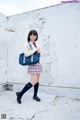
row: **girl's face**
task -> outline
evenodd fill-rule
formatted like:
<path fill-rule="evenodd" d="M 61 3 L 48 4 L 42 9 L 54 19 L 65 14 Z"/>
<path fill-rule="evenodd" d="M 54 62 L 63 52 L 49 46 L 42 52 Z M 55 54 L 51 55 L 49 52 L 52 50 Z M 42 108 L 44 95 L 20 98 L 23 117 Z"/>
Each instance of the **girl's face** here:
<path fill-rule="evenodd" d="M 31 36 L 30 34 L 30 39 L 33 43 L 35 41 L 37 37 L 36 36 L 32 34 Z"/>

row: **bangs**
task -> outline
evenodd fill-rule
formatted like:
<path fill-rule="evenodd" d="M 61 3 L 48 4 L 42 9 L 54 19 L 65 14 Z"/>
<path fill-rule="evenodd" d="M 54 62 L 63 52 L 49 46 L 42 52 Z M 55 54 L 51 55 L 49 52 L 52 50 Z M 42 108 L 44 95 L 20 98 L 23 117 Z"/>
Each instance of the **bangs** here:
<path fill-rule="evenodd" d="M 32 35 L 36 36 L 35 42 L 36 40 L 37 42 L 38 36 L 38 34 L 36 30 L 31 30 L 28 35 L 28 38 L 27 39 L 29 43 L 30 39 L 30 35 Z"/>
<path fill-rule="evenodd" d="M 38 36 L 38 35 L 37 31 L 33 30 L 31 30 L 29 35 L 33 35 L 32 34 L 36 36 Z"/>

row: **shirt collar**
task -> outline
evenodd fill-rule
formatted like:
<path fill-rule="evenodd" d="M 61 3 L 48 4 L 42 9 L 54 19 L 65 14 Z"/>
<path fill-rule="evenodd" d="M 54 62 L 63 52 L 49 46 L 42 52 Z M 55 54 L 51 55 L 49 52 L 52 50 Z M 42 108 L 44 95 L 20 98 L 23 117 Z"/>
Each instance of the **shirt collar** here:
<path fill-rule="evenodd" d="M 35 40 L 34 42 L 30 40 L 30 44 L 31 42 L 32 44 L 37 42 Z"/>

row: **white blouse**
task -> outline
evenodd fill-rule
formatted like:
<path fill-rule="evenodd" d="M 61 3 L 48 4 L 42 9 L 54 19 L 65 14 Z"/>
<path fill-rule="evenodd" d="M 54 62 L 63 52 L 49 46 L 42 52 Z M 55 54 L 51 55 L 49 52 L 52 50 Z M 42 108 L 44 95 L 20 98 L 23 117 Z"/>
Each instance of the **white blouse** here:
<path fill-rule="evenodd" d="M 31 41 L 29 43 L 28 42 L 25 44 L 24 54 L 25 54 L 25 56 L 29 56 L 31 55 L 37 51 L 37 48 L 34 45 L 33 42 Z M 40 54 L 41 54 L 41 49 L 39 43 L 37 41 L 34 42 L 36 43 L 36 46 L 40 48 Z M 30 45 L 32 46 L 32 50 L 30 46 Z M 29 44 L 31 44 L 29 45 Z"/>

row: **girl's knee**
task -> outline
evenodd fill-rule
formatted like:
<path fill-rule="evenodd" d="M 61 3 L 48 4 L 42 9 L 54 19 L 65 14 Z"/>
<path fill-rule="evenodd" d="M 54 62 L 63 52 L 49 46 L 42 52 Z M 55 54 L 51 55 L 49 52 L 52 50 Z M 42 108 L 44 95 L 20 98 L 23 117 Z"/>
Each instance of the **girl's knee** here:
<path fill-rule="evenodd" d="M 34 86 L 37 82 L 38 81 L 31 81 L 31 84 Z"/>
<path fill-rule="evenodd" d="M 39 83 L 39 75 L 36 74 L 31 76 L 31 81 L 32 85 L 35 85 L 38 81 Z"/>

